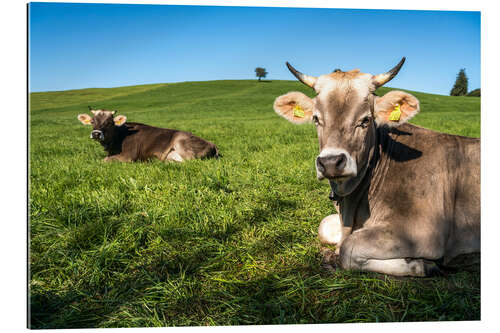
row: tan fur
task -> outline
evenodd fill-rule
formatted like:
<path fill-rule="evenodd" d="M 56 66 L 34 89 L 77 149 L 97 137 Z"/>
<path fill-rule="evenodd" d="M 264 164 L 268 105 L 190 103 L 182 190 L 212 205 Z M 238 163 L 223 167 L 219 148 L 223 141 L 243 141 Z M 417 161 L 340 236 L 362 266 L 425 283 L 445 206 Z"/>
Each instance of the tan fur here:
<path fill-rule="evenodd" d="M 360 73 L 359 72 L 348 74 L 348 72 L 335 72 L 325 75 L 321 75 L 318 79 L 315 88 L 319 98 L 328 96 L 335 90 L 339 95 L 343 94 L 347 95 L 351 91 L 355 91 L 360 96 L 365 96 L 372 91 L 372 83 L 370 74 Z M 344 100 L 346 96 L 339 96 L 340 100 Z"/>
<path fill-rule="evenodd" d="M 274 109 L 276 113 L 288 120 L 294 123 L 299 124 L 309 122 L 312 120 L 313 108 L 313 102 L 311 98 L 300 92 L 290 92 L 286 94 L 281 96 L 275 99 L 274 105 Z M 298 105 L 303 109 L 304 113 L 304 117 L 299 117 L 295 116 L 293 110 L 296 105 Z"/>
<path fill-rule="evenodd" d="M 107 114 L 114 115 L 116 111 L 105 110 L 103 109 L 100 109 L 96 110 L 90 110 L 90 112 L 96 116 L 101 113 Z"/>
<path fill-rule="evenodd" d="M 329 74 L 326 74 L 330 77 L 337 80 L 341 79 L 345 79 L 350 80 L 355 78 L 363 74 L 362 72 L 361 74 L 359 69 L 354 69 L 346 72 L 340 71 L 335 71 Z"/>
<path fill-rule="evenodd" d="M 398 126 L 406 122 L 416 115 L 420 111 L 418 99 L 407 93 L 400 91 L 391 91 L 382 97 L 377 98 L 375 102 L 375 115 L 377 124 L 382 125 L 384 124 L 391 127 Z M 400 104 L 401 116 L 399 121 L 390 121 L 389 116 L 394 109 L 396 104 Z"/>

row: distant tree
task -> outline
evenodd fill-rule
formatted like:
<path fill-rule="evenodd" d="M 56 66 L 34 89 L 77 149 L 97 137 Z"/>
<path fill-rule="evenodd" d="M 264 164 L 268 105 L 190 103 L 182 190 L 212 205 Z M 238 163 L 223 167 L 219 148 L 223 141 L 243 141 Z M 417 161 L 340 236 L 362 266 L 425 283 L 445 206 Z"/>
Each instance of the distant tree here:
<path fill-rule="evenodd" d="M 478 88 L 476 89 L 475 89 L 468 93 L 467 96 L 474 97 L 480 97 L 481 95 L 481 90 L 482 89 Z"/>
<path fill-rule="evenodd" d="M 460 69 L 459 74 L 458 72 L 457 77 L 454 85 L 450 92 L 450 96 L 463 96 L 467 94 L 468 86 L 468 79 L 465 73 L 465 69 Z"/>
<path fill-rule="evenodd" d="M 259 67 L 255 68 L 256 77 L 257 76 L 259 81 L 261 81 L 261 78 L 265 78 L 268 73 L 269 72 L 266 72 L 265 68 L 264 68 Z"/>

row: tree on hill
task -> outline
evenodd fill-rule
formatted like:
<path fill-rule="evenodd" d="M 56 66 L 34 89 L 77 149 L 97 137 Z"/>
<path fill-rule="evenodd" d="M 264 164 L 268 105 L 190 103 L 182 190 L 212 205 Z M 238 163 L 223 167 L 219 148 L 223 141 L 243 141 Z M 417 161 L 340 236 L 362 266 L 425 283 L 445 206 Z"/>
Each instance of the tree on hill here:
<path fill-rule="evenodd" d="M 467 94 L 468 86 L 468 79 L 465 73 L 465 69 L 460 69 L 459 74 L 458 72 L 457 77 L 454 85 L 450 92 L 450 96 L 463 96 Z"/>
<path fill-rule="evenodd" d="M 468 93 L 467 96 L 474 97 L 480 97 L 481 95 L 481 90 L 482 89 L 478 88 L 476 89 L 475 89 Z"/>
<path fill-rule="evenodd" d="M 256 77 L 257 76 L 259 81 L 261 81 L 261 78 L 265 78 L 268 73 L 269 72 L 266 72 L 265 68 L 259 67 L 255 68 Z"/>

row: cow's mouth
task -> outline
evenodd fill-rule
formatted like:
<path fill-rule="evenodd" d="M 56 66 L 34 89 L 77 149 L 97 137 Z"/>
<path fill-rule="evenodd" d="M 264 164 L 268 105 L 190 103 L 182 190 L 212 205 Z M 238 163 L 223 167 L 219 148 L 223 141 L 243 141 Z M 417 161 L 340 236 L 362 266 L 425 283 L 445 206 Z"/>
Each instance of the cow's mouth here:
<path fill-rule="evenodd" d="M 340 184 L 346 181 L 350 178 L 352 177 L 348 176 L 334 176 L 336 177 L 332 177 L 328 179 L 336 183 L 340 183 Z"/>
<path fill-rule="evenodd" d="M 98 141 L 101 142 L 104 140 L 104 135 L 102 131 L 98 130 L 93 130 L 91 133 L 90 138 Z"/>
<path fill-rule="evenodd" d="M 318 180 L 321 180 L 326 179 L 333 182 L 340 184 L 342 184 L 354 176 L 352 175 L 332 175 L 325 172 L 317 171 L 317 176 Z"/>
<path fill-rule="evenodd" d="M 353 177 L 352 175 L 341 175 L 335 176 L 329 175 L 325 175 L 322 173 L 318 173 L 317 176 L 318 180 L 322 181 L 320 180 L 326 179 L 330 181 L 340 185 L 344 183 Z"/>

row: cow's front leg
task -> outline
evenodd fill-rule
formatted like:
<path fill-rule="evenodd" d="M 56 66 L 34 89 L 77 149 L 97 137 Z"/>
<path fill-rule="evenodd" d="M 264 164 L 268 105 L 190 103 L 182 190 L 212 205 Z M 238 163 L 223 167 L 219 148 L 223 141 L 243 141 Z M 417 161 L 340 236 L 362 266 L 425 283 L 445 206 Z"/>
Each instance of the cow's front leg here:
<path fill-rule="evenodd" d="M 105 162 L 110 162 L 114 161 L 125 162 L 131 162 L 131 159 L 125 157 L 121 155 L 110 155 L 112 156 L 108 156 L 102 160 Z"/>
<path fill-rule="evenodd" d="M 421 277 L 433 275 L 439 272 L 439 269 L 435 262 L 419 258 L 415 258 L 414 245 L 403 237 L 399 237 L 388 228 L 378 227 L 370 227 L 357 230 L 344 240 L 341 246 L 338 261 L 340 265 L 343 269 L 348 269 L 370 271 L 398 276 L 414 276 Z"/>
<path fill-rule="evenodd" d="M 327 247 L 321 248 L 321 255 L 322 257 L 321 266 L 328 271 L 333 272 L 338 268 L 338 257 L 341 245 L 344 239 L 350 235 L 352 231 L 352 227 L 345 227 L 339 214 L 333 214 L 324 218 L 321 222 L 318 229 L 318 237 L 321 243 L 325 245 L 334 245 L 335 249 L 333 250 Z"/>
<path fill-rule="evenodd" d="M 324 218 L 321 222 L 318 229 L 318 237 L 321 243 L 327 245 L 336 245 L 335 253 L 338 254 L 343 240 L 350 235 L 352 231 L 352 227 L 348 227 L 344 226 L 342 222 L 339 214 L 333 214 Z"/>

